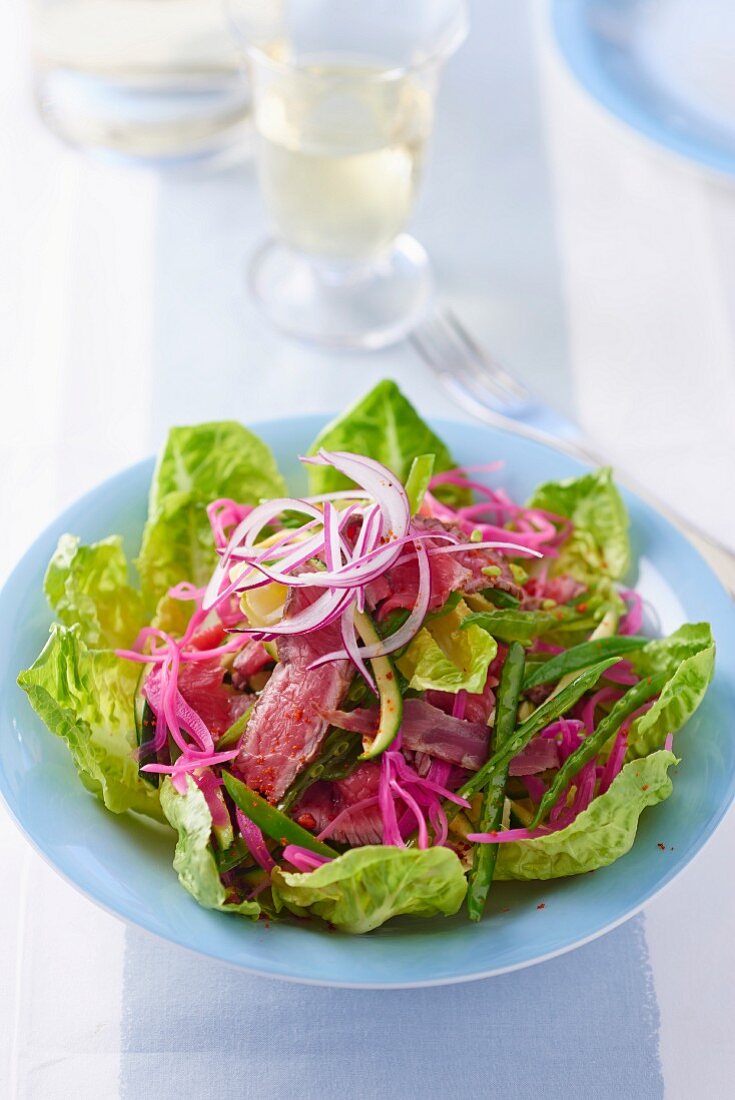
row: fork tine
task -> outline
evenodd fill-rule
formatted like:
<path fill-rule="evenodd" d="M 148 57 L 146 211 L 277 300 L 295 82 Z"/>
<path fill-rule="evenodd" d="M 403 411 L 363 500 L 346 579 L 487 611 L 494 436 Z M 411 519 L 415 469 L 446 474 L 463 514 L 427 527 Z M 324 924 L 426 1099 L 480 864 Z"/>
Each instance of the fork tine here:
<path fill-rule="evenodd" d="M 481 381 L 486 382 L 491 378 L 503 388 L 511 393 L 516 401 L 530 401 L 530 393 L 524 385 L 511 375 L 482 347 L 478 344 L 450 308 L 445 308 L 442 312 L 444 322 L 454 334 L 457 339 L 466 347 L 478 369 Z"/>
<path fill-rule="evenodd" d="M 519 406 L 518 398 L 499 383 L 493 375 L 482 369 L 469 343 L 454 331 L 443 314 L 437 313 L 420 323 L 410 338 L 417 352 L 445 384 L 451 379 L 453 389 L 461 388 L 468 392 L 475 402 L 500 411 Z"/>

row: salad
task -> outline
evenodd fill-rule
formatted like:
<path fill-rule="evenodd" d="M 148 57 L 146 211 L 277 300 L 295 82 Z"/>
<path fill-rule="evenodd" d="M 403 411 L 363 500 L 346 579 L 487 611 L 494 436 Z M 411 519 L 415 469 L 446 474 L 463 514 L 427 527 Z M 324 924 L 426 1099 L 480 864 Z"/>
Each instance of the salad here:
<path fill-rule="evenodd" d="M 114 813 L 133 811 L 167 823 L 178 833 L 173 864 L 182 884 L 202 906 L 254 918 L 318 918 L 345 932 L 366 933 L 398 914 L 482 917 L 495 879 L 553 879 L 601 868 L 626 854 L 633 843 L 640 813 L 671 793 L 672 737 L 699 705 L 713 674 L 715 648 L 708 624 L 684 624 L 667 638 L 645 636 L 641 596 L 619 583 L 631 566 L 627 514 L 608 469 L 541 485 L 524 504 L 503 491 L 503 467 L 491 453 L 484 468 L 461 467 L 393 383 L 385 381 L 322 431 L 302 461 L 309 489 L 292 496 L 266 444 L 237 422 L 173 428 L 155 469 L 134 584 L 120 536 L 85 545 L 72 535 L 62 537 L 45 576 L 45 591 L 57 620 L 39 658 L 18 680 L 41 719 L 67 744 L 82 783 Z"/>

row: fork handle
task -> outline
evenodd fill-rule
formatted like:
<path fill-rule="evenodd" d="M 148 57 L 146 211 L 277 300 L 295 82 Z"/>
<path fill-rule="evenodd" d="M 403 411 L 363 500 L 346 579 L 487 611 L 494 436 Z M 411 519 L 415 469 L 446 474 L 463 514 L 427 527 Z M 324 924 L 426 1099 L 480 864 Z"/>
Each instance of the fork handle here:
<path fill-rule="evenodd" d="M 609 461 L 601 454 L 581 435 L 576 438 L 560 438 L 545 431 L 491 410 L 472 396 L 452 375 L 445 373 L 442 379 L 445 386 L 451 393 L 457 403 L 473 416 L 491 426 L 521 437 L 541 443 L 557 451 L 595 466 L 611 465 Z M 731 595 L 735 598 L 735 552 L 716 537 L 688 520 L 625 472 L 616 469 L 616 479 L 653 506 L 684 534 L 692 542 L 713 568 Z"/>

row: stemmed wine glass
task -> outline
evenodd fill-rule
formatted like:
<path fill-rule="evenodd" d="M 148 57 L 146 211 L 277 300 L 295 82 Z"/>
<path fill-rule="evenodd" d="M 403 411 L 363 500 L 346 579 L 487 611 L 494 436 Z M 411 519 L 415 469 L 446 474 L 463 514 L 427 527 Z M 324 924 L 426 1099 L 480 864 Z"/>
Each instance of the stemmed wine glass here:
<path fill-rule="evenodd" d="M 403 231 L 412 211 L 432 125 L 438 80 L 444 63 L 462 42 L 468 28 L 465 0 L 279 0 L 228 0 L 229 20 L 248 67 L 252 90 L 258 176 L 274 236 L 259 249 L 252 262 L 249 281 L 255 297 L 276 326 L 293 335 L 335 347 L 372 348 L 388 345 L 407 334 L 426 311 L 432 294 L 432 271 L 423 247 Z"/>

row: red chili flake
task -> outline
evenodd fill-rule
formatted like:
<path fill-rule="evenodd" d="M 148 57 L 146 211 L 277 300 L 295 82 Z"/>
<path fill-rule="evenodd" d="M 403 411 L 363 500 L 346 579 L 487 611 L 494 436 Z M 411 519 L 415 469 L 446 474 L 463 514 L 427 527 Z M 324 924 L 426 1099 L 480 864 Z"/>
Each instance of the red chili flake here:
<path fill-rule="evenodd" d="M 658 841 L 658 845 L 657 845 L 660 850 L 665 851 L 666 847 L 664 843 Z"/>
<path fill-rule="evenodd" d="M 395 678 L 393 672 L 389 671 L 388 671 L 385 676 L 387 680 L 391 681 Z"/>
<path fill-rule="evenodd" d="M 297 823 L 306 829 L 313 830 L 316 826 L 316 820 L 311 813 L 305 812 L 297 819 Z"/>
<path fill-rule="evenodd" d="M 537 910 L 541 910 L 545 909 L 545 903 L 541 903 L 536 906 Z"/>
<path fill-rule="evenodd" d="M 649 789 L 649 785 L 648 784 L 644 784 L 641 789 L 644 791 L 646 791 Z"/>
<path fill-rule="evenodd" d="M 588 605 L 585 601 L 577 605 L 577 610 L 581 613 L 585 613 L 588 609 Z"/>

